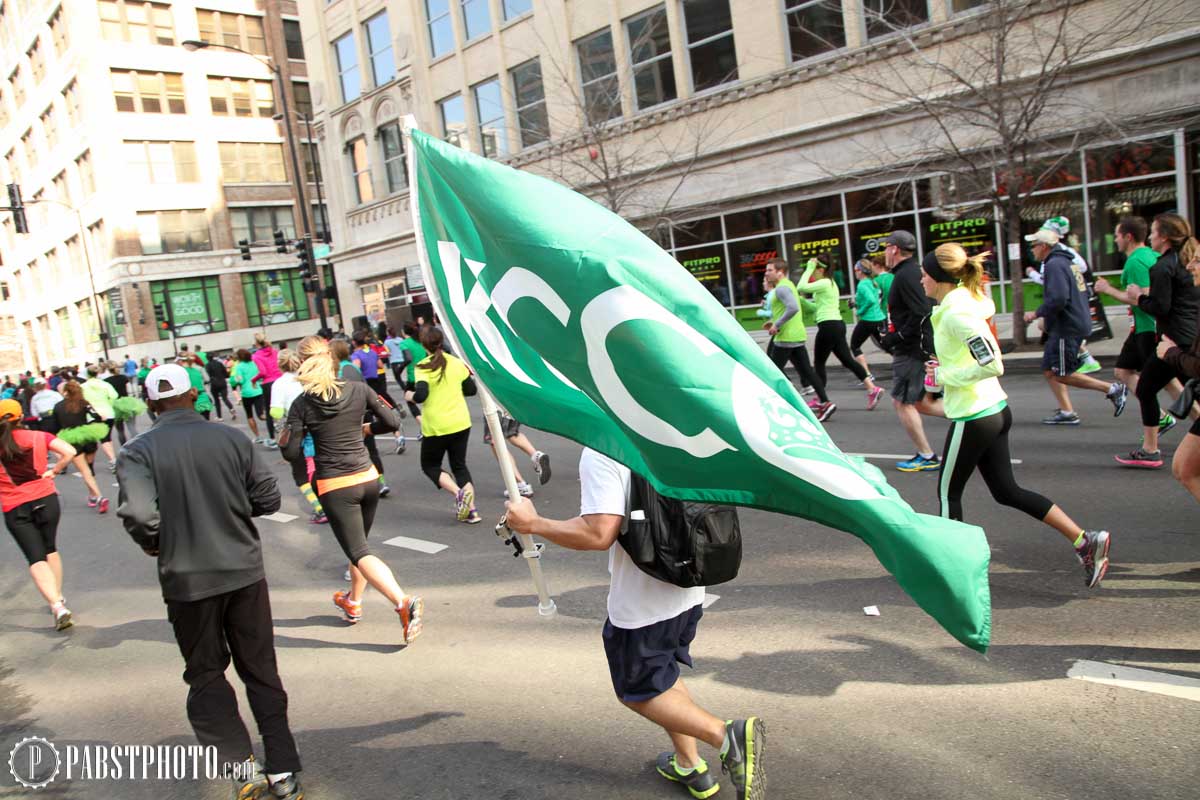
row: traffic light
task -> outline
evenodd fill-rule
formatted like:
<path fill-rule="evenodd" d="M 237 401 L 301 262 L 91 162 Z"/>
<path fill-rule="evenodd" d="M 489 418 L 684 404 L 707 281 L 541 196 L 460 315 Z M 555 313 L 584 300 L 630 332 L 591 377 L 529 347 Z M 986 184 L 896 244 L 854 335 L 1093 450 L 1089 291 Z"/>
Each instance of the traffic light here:
<path fill-rule="evenodd" d="M 13 215 L 16 233 L 25 234 L 29 233 L 28 223 L 19 185 L 15 183 L 7 184 L 9 199 L 10 210 Z"/>
<path fill-rule="evenodd" d="M 288 252 L 288 243 L 282 230 L 274 230 L 274 242 L 277 252 L 282 254 Z"/>
<path fill-rule="evenodd" d="M 299 260 L 297 266 L 300 272 L 301 279 L 305 281 L 313 277 L 313 265 L 308 238 L 298 242 L 297 255 Z"/>
<path fill-rule="evenodd" d="M 166 303 L 162 304 L 156 304 L 154 307 L 155 318 L 157 327 L 161 330 L 170 330 L 170 325 Z"/>
<path fill-rule="evenodd" d="M 238 241 L 238 244 L 242 260 L 251 260 L 252 258 L 248 239 L 243 239 Z"/>

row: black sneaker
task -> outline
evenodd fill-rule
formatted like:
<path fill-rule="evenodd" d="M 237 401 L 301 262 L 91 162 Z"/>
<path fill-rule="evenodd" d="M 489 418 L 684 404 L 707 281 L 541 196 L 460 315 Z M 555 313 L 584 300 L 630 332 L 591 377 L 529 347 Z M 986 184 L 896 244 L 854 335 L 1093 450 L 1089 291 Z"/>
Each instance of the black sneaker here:
<path fill-rule="evenodd" d="M 270 785 L 269 796 L 272 800 L 303 800 L 304 794 L 297 775 L 292 774 L 275 783 Z"/>
<path fill-rule="evenodd" d="M 766 789 L 766 780 L 762 758 L 765 741 L 765 724 L 757 716 L 743 720 L 727 721 L 725 726 L 728 748 L 722 756 L 722 770 L 728 774 L 734 787 L 736 800 L 764 800 Z"/>
<path fill-rule="evenodd" d="M 532 457 L 533 466 L 535 471 L 539 477 L 539 485 L 545 485 L 551 479 L 551 472 L 549 456 L 543 452 L 537 451 Z"/>
<path fill-rule="evenodd" d="M 677 765 L 674 752 L 667 751 L 658 755 L 656 766 L 657 772 L 667 780 L 681 784 L 686 787 L 691 795 L 699 800 L 704 800 L 716 794 L 720 788 L 719 784 L 709 771 L 707 763 L 702 759 L 694 770 L 686 773 L 680 771 Z"/>

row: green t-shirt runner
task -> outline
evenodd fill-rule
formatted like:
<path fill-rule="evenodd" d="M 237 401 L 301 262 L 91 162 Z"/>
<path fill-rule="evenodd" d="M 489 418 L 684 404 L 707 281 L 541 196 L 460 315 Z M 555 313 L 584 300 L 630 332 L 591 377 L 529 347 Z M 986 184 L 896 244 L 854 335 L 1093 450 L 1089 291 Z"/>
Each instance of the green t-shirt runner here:
<path fill-rule="evenodd" d="M 1141 245 L 1127 256 L 1121 276 L 1122 285 L 1127 286 L 1132 283 L 1146 289 L 1150 287 L 1150 270 L 1156 264 L 1158 256 L 1155 251 L 1146 245 Z M 1131 306 L 1134 320 L 1134 332 L 1137 334 L 1156 331 L 1156 322 L 1154 317 L 1136 306 Z"/>
<path fill-rule="evenodd" d="M 894 275 L 890 272 L 882 272 L 873 278 L 880 291 L 880 305 L 886 319 L 888 311 L 888 298 Z"/>
<path fill-rule="evenodd" d="M 870 322 L 879 322 L 886 319 L 886 315 L 882 309 L 880 298 L 880 291 L 874 280 L 869 278 L 863 278 L 858 281 L 857 285 L 855 302 L 858 316 L 860 320 Z"/>
<path fill-rule="evenodd" d="M 428 357 L 428 353 L 421 343 L 417 339 L 412 337 L 408 337 L 403 340 L 399 346 L 400 349 L 408 352 L 409 356 L 406 374 L 408 383 L 411 384 L 415 382 L 415 369 L 416 365 Z"/>

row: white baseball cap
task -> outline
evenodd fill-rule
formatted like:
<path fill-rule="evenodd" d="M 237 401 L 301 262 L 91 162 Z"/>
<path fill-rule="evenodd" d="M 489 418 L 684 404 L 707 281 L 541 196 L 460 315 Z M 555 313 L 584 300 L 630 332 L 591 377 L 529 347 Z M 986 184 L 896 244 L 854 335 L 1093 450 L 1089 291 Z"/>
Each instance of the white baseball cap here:
<path fill-rule="evenodd" d="M 183 367 L 177 364 L 165 364 L 153 368 L 147 375 L 144 382 L 149 399 L 154 400 L 165 399 L 185 394 L 192 388 L 191 382 L 187 372 Z M 164 381 L 170 385 L 169 391 L 159 388 Z"/>
<path fill-rule="evenodd" d="M 1024 236 L 1024 240 L 1031 243 L 1048 245 L 1052 246 L 1058 244 L 1060 239 L 1059 235 L 1053 230 L 1045 228 L 1041 228 L 1033 234 Z"/>

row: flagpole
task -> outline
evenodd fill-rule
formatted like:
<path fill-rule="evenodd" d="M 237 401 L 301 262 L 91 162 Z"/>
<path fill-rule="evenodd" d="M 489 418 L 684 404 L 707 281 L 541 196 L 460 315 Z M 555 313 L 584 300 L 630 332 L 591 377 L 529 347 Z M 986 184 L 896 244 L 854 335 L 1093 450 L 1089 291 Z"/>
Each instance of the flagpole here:
<path fill-rule="evenodd" d="M 446 317 L 435 275 L 430 267 L 431 263 L 425 245 L 419 207 L 418 187 L 414 149 L 411 144 L 411 132 L 418 129 L 414 115 L 405 115 L 403 119 L 408 157 L 409 200 L 414 224 L 414 236 L 422 268 L 426 277 L 426 289 L 435 308 L 445 323 Z M 478 387 L 486 422 L 491 433 L 500 470 L 509 498 L 516 499 L 521 497 L 517 488 L 515 466 L 500 424 L 498 407 L 492 395 L 476 370 L 474 377 Z M 540 561 L 543 545 L 535 543 L 531 535 L 512 533 L 512 538 L 505 541 L 514 543 L 516 554 L 523 557 L 528 565 L 538 598 L 538 614 L 545 617 L 556 615 L 556 603 L 550 595 Z M 457 339 L 451 324 L 443 324 L 442 330 L 466 361 L 466 352 Z M 503 517 L 496 529 L 499 535 L 501 528 L 508 530 Z"/>

